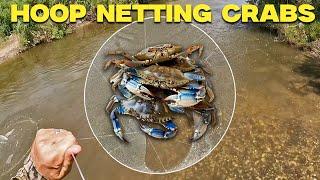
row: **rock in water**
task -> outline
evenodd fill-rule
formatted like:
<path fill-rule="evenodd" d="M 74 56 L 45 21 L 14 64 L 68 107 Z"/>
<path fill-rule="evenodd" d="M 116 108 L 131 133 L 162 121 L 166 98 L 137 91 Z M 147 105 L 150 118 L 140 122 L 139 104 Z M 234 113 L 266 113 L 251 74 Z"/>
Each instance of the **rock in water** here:
<path fill-rule="evenodd" d="M 0 135 L 0 144 L 5 143 L 9 140 L 8 139 L 6 136 Z"/>
<path fill-rule="evenodd" d="M 13 154 L 12 154 L 7 158 L 6 163 L 6 164 L 10 164 L 12 162 Z"/>

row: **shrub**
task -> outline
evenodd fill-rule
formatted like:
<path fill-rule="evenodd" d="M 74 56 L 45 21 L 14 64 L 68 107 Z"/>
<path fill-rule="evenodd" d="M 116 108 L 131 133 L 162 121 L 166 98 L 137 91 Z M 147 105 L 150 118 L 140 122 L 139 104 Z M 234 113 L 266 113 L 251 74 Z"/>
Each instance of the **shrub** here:
<path fill-rule="evenodd" d="M 87 12 L 91 12 L 92 15 L 95 10 L 96 4 L 100 3 L 103 4 L 108 4 L 112 2 L 115 3 L 136 3 L 136 0 L 112 0 L 114 1 L 106 0 L 71 0 L 73 1 L 67 0 L 2 0 L 0 3 L 0 38 L 4 38 L 11 35 L 12 33 L 16 33 L 21 37 L 23 45 L 27 46 L 31 46 L 44 41 L 49 41 L 52 39 L 59 39 L 63 38 L 67 34 L 71 32 L 66 23 L 54 23 L 50 21 L 44 23 L 38 24 L 33 22 L 27 23 L 23 23 L 20 18 L 17 23 L 11 23 L 10 10 L 10 5 L 15 3 L 21 6 L 24 4 L 34 4 L 41 3 L 51 7 L 55 4 L 60 3 L 67 5 L 71 3 L 76 4 L 81 4 L 85 6 L 87 10 Z"/>

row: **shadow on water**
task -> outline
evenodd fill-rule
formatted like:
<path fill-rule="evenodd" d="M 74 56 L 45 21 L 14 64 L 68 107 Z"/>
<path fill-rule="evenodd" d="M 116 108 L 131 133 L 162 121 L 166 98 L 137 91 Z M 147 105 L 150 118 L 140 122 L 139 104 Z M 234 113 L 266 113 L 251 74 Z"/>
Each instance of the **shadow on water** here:
<path fill-rule="evenodd" d="M 308 78 L 306 86 L 311 87 L 314 92 L 319 95 L 320 95 L 320 60 L 316 58 L 312 57 L 307 57 L 306 61 L 298 65 L 294 68 L 294 72 L 298 73 Z"/>

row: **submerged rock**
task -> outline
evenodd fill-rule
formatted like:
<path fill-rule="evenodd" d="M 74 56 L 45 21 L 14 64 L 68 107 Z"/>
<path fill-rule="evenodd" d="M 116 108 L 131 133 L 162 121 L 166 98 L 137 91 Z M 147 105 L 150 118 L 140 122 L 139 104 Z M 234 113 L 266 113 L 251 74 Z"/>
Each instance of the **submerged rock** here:
<path fill-rule="evenodd" d="M 8 138 L 6 136 L 0 135 L 0 144 L 6 143 L 8 140 Z"/>

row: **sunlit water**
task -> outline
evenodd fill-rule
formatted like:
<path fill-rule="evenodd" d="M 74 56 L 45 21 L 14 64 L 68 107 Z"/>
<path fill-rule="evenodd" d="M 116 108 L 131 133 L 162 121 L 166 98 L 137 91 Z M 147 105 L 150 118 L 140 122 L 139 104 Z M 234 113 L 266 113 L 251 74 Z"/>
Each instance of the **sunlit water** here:
<path fill-rule="evenodd" d="M 310 66 L 312 60 L 305 58 L 301 52 L 283 43 L 275 41 L 274 36 L 251 27 L 239 24 L 231 25 L 224 22 L 220 17 L 220 12 L 223 5 L 235 1 L 205 1 L 212 6 L 215 15 L 213 24 L 199 25 L 214 38 L 226 55 L 234 71 L 237 88 L 237 104 L 234 118 L 229 130 L 220 145 L 214 150 L 212 154 L 198 164 L 186 170 L 174 174 L 158 176 L 137 173 L 122 166 L 110 158 L 102 149 L 93 137 L 85 117 L 83 102 L 83 93 L 85 77 L 90 63 L 96 52 L 102 44 L 109 36 L 123 25 L 88 25 L 62 40 L 38 46 L 16 57 L 7 63 L 0 65 L 0 133 L 4 135 L 15 129 L 8 138 L 12 142 L 21 142 L 11 149 L 14 154 L 5 151 L 0 153 L 10 155 L 1 167 L 8 170 L 0 179 L 6 179 L 16 172 L 29 148 L 35 132 L 29 129 L 44 128 L 63 128 L 72 131 L 83 147 L 83 152 L 77 157 L 87 179 L 126 179 L 135 178 L 156 179 L 160 178 L 171 179 L 194 178 L 211 179 L 263 177 L 272 178 L 278 177 L 305 178 L 319 178 L 320 166 L 320 111 L 320 97 L 315 93 L 318 89 L 306 85 L 314 77 L 319 77 L 319 71 L 313 70 L 316 65 Z M 75 168 L 66 179 L 80 179 Z M 22 121 L 29 130 L 20 128 Z M 194 4 L 202 1 L 195 1 Z"/>

